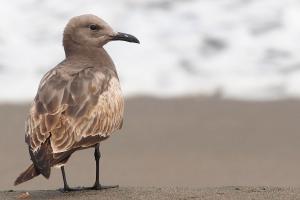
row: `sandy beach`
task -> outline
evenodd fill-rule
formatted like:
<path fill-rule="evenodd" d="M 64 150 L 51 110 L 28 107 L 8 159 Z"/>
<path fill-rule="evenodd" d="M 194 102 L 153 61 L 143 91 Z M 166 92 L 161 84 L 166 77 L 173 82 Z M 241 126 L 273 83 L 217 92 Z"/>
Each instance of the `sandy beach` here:
<path fill-rule="evenodd" d="M 266 187 L 228 187 L 206 188 L 182 188 L 178 187 L 174 188 L 162 188 L 148 187 L 144 188 L 140 187 L 120 187 L 122 188 L 100 191 L 89 191 L 79 192 L 63 193 L 54 190 L 46 191 L 47 190 L 39 191 L 30 191 L 27 193 L 28 197 L 27 199 L 34 200 L 67 200 L 71 199 L 84 200 L 129 200 L 133 199 L 148 200 L 155 200 L 159 199 L 168 200 L 207 200 L 212 200 L 216 199 L 221 200 L 254 200 L 263 200 L 267 199 L 278 200 L 283 200 L 300 199 L 300 189 L 290 188 Z M 20 191 L 16 192 L 12 191 L 10 192 L 0 192 L 0 196 L 1 200 L 12 200 L 19 199 L 25 193 Z"/>
<path fill-rule="evenodd" d="M 101 180 L 103 184 L 119 184 L 123 189 L 123 186 L 136 187 L 187 187 L 196 188 L 230 186 L 253 186 L 300 187 L 300 160 L 299 156 L 300 148 L 300 102 L 295 100 L 287 100 L 268 102 L 245 102 L 229 100 L 224 100 L 212 97 L 192 97 L 173 99 L 159 99 L 144 97 L 126 99 L 126 111 L 123 129 L 101 144 L 102 159 L 101 164 Z M 28 152 L 24 140 L 24 121 L 28 108 L 28 104 L 20 105 L 0 105 L 0 175 L 0 190 L 41 190 L 56 189 L 62 186 L 60 170 L 53 168 L 50 180 L 38 177 L 17 187 L 13 187 L 13 181 L 30 163 Z M 91 186 L 94 181 L 94 166 L 93 149 L 74 153 L 66 167 L 66 171 L 70 186 Z"/>

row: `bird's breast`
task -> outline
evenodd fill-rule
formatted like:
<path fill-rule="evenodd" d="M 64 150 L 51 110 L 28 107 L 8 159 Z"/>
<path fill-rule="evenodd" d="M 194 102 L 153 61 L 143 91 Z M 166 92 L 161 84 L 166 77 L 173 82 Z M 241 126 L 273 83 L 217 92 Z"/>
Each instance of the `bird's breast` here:
<path fill-rule="evenodd" d="M 97 109 L 97 114 L 100 119 L 101 123 L 99 123 L 100 129 L 101 131 L 102 129 L 103 134 L 109 134 L 115 130 L 121 128 L 122 123 L 123 119 L 124 109 L 124 100 L 119 81 L 117 78 L 114 77 L 110 79 L 106 92 L 105 90 L 99 97 L 99 99 Z"/>

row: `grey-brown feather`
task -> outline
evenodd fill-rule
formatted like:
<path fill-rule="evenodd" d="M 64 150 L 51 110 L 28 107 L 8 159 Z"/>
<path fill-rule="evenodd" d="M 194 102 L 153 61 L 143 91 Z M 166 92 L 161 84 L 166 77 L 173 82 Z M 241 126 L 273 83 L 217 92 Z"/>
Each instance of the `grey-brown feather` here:
<path fill-rule="evenodd" d="M 78 150 L 94 146 L 101 141 L 106 139 L 116 130 L 122 127 L 124 107 L 124 102 L 117 73 L 114 64 L 112 60 L 102 46 L 108 41 L 113 31 L 104 21 L 97 17 L 92 15 L 83 15 L 70 20 L 65 29 L 63 43 L 66 55 L 66 59 L 54 68 L 45 74 L 40 83 L 37 94 L 31 106 L 29 114 L 26 122 L 26 130 L 25 140 L 29 147 L 31 158 L 33 162 L 33 166 L 31 166 L 17 178 L 16 184 L 26 181 L 42 173 L 47 179 L 50 174 L 50 167 L 57 165 L 64 164 L 68 160 L 72 153 Z M 92 23 L 97 23 L 104 28 L 102 34 L 94 39 L 95 34 L 89 34 L 86 26 Z"/>
<path fill-rule="evenodd" d="M 81 141 L 81 139 L 89 136 L 93 136 L 98 134 L 105 137 L 115 130 L 119 129 L 122 123 L 123 113 L 123 100 L 118 83 L 118 79 L 116 73 L 112 70 L 108 68 L 86 67 L 81 69 L 66 71 L 63 63 L 52 70 L 48 72 L 42 80 L 35 99 L 31 107 L 27 122 L 27 133 L 29 137 L 29 145 L 35 153 L 49 137 L 54 153 L 63 152 L 71 149 L 73 145 Z"/>

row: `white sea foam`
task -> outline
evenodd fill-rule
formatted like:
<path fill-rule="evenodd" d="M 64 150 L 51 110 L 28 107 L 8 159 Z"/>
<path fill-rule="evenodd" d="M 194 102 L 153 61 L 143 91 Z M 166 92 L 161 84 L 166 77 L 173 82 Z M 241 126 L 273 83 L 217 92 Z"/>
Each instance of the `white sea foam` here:
<path fill-rule="evenodd" d="M 144 94 L 165 97 L 192 94 L 205 94 L 209 95 L 217 93 L 229 98 L 265 100 L 300 96 L 300 2 L 296 0 L 159 0 L 113 0 L 109 1 L 99 0 L 74 0 L 70 1 L 50 0 L 12 0 L 8 1 L 0 0 L 0 92 L 0 101 L 26 101 L 32 99 L 35 94 L 39 80 L 45 72 L 63 59 L 64 55 L 63 49 L 61 44 L 63 28 L 70 17 L 81 14 L 92 13 L 102 17 L 118 31 L 127 32 L 135 35 L 141 40 L 141 45 L 116 42 L 107 45 L 106 47 L 116 63 L 122 83 L 123 89 L 126 95 Z"/>

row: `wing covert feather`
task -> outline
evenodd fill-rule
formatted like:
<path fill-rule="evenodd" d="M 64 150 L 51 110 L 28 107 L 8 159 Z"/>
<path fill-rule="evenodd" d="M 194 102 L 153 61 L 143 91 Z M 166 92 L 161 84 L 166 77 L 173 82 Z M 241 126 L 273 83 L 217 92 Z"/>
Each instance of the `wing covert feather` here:
<path fill-rule="evenodd" d="M 79 70 L 64 70 L 64 68 L 55 68 L 47 73 L 41 81 L 37 94 L 31 107 L 29 115 L 26 124 L 26 140 L 34 152 L 50 137 L 50 142 L 54 153 L 62 152 L 68 150 L 77 143 L 84 137 L 99 135 L 103 136 L 107 136 L 112 132 L 121 127 L 123 116 L 124 103 L 118 79 L 115 73 L 108 69 L 104 69 L 100 70 L 92 67 Z"/>

